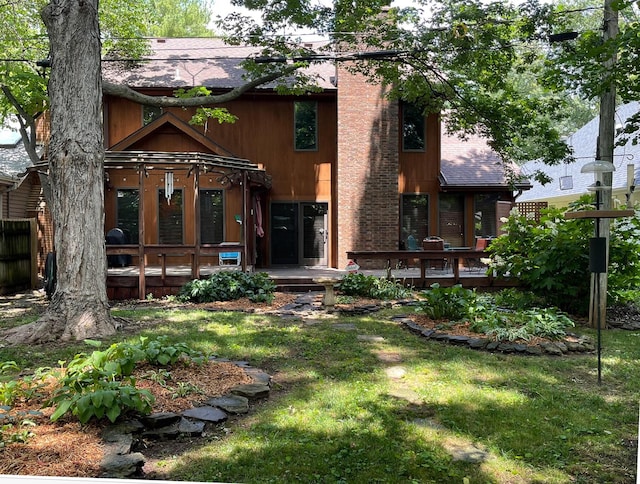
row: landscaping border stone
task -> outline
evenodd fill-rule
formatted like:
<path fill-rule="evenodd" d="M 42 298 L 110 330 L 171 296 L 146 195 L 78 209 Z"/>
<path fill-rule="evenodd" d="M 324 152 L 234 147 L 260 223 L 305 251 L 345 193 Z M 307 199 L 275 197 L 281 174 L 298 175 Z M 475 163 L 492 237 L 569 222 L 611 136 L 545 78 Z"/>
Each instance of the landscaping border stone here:
<path fill-rule="evenodd" d="M 207 425 L 213 425 L 226 421 L 229 414 L 245 414 L 249 412 L 250 403 L 270 396 L 271 376 L 259 369 L 252 367 L 245 361 L 231 361 L 225 358 L 211 357 L 212 361 L 232 363 L 241 368 L 253 382 L 232 387 L 227 394 L 210 398 L 202 404 L 179 413 L 169 412 L 161 412 L 114 423 L 106 427 L 102 433 L 102 438 L 105 445 L 105 454 L 101 463 L 101 477 L 110 478 L 138 478 L 143 476 L 144 454 L 138 448 L 143 440 L 172 440 L 181 437 L 202 437 Z"/>

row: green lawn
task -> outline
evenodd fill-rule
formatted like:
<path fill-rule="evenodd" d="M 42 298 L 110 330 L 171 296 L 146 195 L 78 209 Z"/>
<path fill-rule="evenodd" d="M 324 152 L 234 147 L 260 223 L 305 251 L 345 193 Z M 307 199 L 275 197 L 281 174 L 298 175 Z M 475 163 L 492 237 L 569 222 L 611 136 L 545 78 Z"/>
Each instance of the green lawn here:
<path fill-rule="evenodd" d="M 533 357 L 484 353 L 422 339 L 389 320 L 392 315 L 410 310 L 388 309 L 367 316 L 316 320 L 315 325 L 263 315 L 178 309 L 113 310 L 117 316 L 149 323 L 140 334 L 123 333 L 120 338 L 167 335 L 170 341 L 185 342 L 200 350 L 233 359 L 246 360 L 275 377 L 270 399 L 254 407 L 249 415 L 204 439 L 201 445 L 161 463 L 168 480 L 247 482 L 305 482 L 536 483 L 634 483 L 638 418 L 640 333 L 607 330 L 603 335 L 603 385 L 597 386 L 595 354 L 560 357 Z M 15 360 L 22 366 L 54 365 L 83 347 L 75 345 L 52 348 L 0 348 L 0 361 Z M 456 448 L 483 450 L 486 460 L 475 463 L 454 460 L 452 450 Z M 390 366 L 405 372 L 400 379 L 388 375 Z M 356 330 L 337 329 L 337 323 L 354 323 Z M 383 341 L 365 341 L 363 335 L 382 336 Z"/>

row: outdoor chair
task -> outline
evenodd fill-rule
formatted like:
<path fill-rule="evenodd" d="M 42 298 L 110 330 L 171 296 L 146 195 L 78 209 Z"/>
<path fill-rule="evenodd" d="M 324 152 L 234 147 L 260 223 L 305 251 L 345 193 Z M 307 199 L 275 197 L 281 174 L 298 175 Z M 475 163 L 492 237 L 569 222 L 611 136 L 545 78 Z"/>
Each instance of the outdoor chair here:
<path fill-rule="evenodd" d="M 470 271 L 481 271 L 486 269 L 487 267 L 486 259 L 482 258 L 469 258 L 465 260 L 465 264 Z M 476 243 L 475 250 L 484 250 L 488 247 L 490 240 L 489 238 L 477 238 Z"/>

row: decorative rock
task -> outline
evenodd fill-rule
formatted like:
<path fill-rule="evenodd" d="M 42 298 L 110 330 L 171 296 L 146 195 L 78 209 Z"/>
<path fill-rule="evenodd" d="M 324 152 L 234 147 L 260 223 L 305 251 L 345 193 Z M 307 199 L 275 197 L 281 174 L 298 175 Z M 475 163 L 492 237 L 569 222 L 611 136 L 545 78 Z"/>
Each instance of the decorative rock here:
<path fill-rule="evenodd" d="M 421 335 L 426 338 L 430 338 L 435 334 L 435 330 L 431 329 L 424 329 L 421 331 Z"/>
<path fill-rule="evenodd" d="M 238 395 L 229 395 L 225 396 L 210 399 L 205 403 L 210 406 L 220 408 L 228 413 L 239 414 L 247 413 L 249 410 L 248 398 Z"/>
<path fill-rule="evenodd" d="M 207 422 L 213 423 L 217 423 L 222 422 L 227 420 L 228 416 L 227 414 L 218 408 L 215 408 L 211 406 L 203 406 L 201 407 L 197 407 L 187 410 L 182 413 L 183 416 Z"/>
<path fill-rule="evenodd" d="M 230 393 L 246 397 L 251 400 L 268 397 L 270 390 L 268 386 L 254 383 L 250 384 L 246 384 L 237 386 L 231 389 Z"/>
<path fill-rule="evenodd" d="M 171 440 L 176 439 L 180 434 L 178 421 L 164 427 L 155 428 L 151 428 L 147 430 L 142 433 L 142 437 L 147 439 L 160 440 Z"/>
<path fill-rule="evenodd" d="M 181 435 L 185 435 L 189 436 L 196 437 L 202 436 L 205 428 L 205 421 L 193 421 L 186 418 L 182 418 L 178 426 L 178 431 Z"/>
<path fill-rule="evenodd" d="M 511 343 L 499 343 L 496 349 L 499 351 L 506 353 L 511 353 L 515 352 L 515 345 Z"/>
<path fill-rule="evenodd" d="M 470 338 L 467 342 L 468 346 L 473 349 L 484 349 L 487 345 L 489 342 L 489 340 L 485 338 Z"/>
<path fill-rule="evenodd" d="M 166 427 L 180 420 L 180 415 L 172 412 L 161 412 L 159 413 L 151 414 L 147 416 L 143 416 L 142 419 L 146 427 L 151 429 L 156 428 Z"/>
<path fill-rule="evenodd" d="M 519 353 L 523 353 L 527 351 L 528 345 L 524 344 L 515 344 L 514 347 L 515 352 Z"/>
<path fill-rule="evenodd" d="M 527 346 L 526 353 L 532 355 L 542 355 L 543 353 L 542 348 L 541 350 L 540 346 L 535 345 L 537 346 Z"/>
<path fill-rule="evenodd" d="M 138 419 L 130 419 L 110 425 L 104 430 L 103 434 L 108 436 L 111 432 L 119 434 L 133 433 L 140 432 L 145 428 L 144 424 Z"/>
<path fill-rule="evenodd" d="M 555 342 L 556 347 L 562 351 L 562 353 L 567 353 L 568 351 L 568 349 L 565 343 L 558 341 L 559 342 Z"/>
<path fill-rule="evenodd" d="M 450 337 L 450 335 L 446 334 L 446 333 L 434 332 L 431 337 L 431 338 L 436 340 L 439 341 L 449 341 Z"/>
<path fill-rule="evenodd" d="M 261 370 L 250 368 L 245 369 L 245 373 L 251 377 L 253 381 L 253 383 L 257 383 L 263 385 L 269 385 L 271 381 L 271 376 Z"/>
<path fill-rule="evenodd" d="M 458 335 L 453 335 L 455 336 L 450 336 L 449 341 L 450 343 L 458 345 L 462 345 L 467 344 L 467 343 L 470 338 L 466 336 Z"/>
<path fill-rule="evenodd" d="M 127 478 L 141 474 L 142 468 L 145 462 L 144 456 L 140 453 L 131 453 L 124 455 L 110 454 L 106 455 L 101 464 L 102 473 L 101 477 L 110 478 Z"/>
<path fill-rule="evenodd" d="M 485 346 L 486 350 L 491 351 L 495 351 L 498 347 L 500 343 L 496 341 L 491 341 Z"/>
<path fill-rule="evenodd" d="M 563 353 L 560 348 L 555 345 L 557 344 L 552 343 L 548 342 L 550 343 L 541 343 L 540 345 L 543 350 L 547 353 L 551 355 L 561 356 Z"/>
<path fill-rule="evenodd" d="M 133 445 L 133 436 L 129 433 L 119 433 L 107 428 L 102 434 L 102 440 L 104 441 L 106 449 L 105 454 L 125 455 L 131 452 Z"/>

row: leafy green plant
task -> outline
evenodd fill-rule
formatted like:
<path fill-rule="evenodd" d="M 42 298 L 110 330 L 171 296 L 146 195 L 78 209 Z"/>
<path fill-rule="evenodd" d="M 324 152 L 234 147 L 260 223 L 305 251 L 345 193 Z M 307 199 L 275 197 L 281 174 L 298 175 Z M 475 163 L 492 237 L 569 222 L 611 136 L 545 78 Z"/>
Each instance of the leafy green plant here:
<path fill-rule="evenodd" d="M 14 423 L 7 423 L 0 426 L 0 449 L 11 443 L 24 443 L 28 441 L 28 439 L 34 436 L 34 435 L 30 428 L 36 425 L 32 420 L 25 419 L 20 422 L 18 430 Z"/>
<path fill-rule="evenodd" d="M 192 384 L 188 382 L 178 382 L 173 394 L 172 395 L 173 398 L 185 397 L 191 394 L 203 394 L 202 390 L 196 385 Z"/>
<path fill-rule="evenodd" d="M 95 350 L 90 355 L 78 354 L 68 365 L 64 374 L 61 378 L 58 387 L 47 404 L 56 408 L 51 417 L 55 422 L 69 411 L 83 423 L 93 418 L 101 419 L 106 416 L 113 423 L 125 410 L 133 410 L 143 413 L 149 413 L 154 397 L 149 391 L 136 388 L 134 379 L 131 375 L 136 365 L 143 361 L 153 365 L 163 366 L 173 364 L 183 357 L 198 358 L 200 354 L 191 350 L 185 343 L 168 344 L 166 336 L 155 339 L 140 337 L 138 343 L 116 343 L 104 350 Z M 88 340 L 90 346 L 99 347 L 101 342 Z"/>
<path fill-rule="evenodd" d="M 514 288 L 505 288 L 493 295 L 493 300 L 498 307 L 516 310 L 522 310 L 536 307 L 540 307 L 545 304 L 544 299 L 530 291 L 525 291 Z"/>
<path fill-rule="evenodd" d="M 358 296 L 384 300 L 405 298 L 411 296 L 411 290 L 405 287 L 400 283 L 394 280 L 360 273 L 346 274 L 337 285 L 337 290 L 347 296 Z"/>
<path fill-rule="evenodd" d="M 514 210 L 503 227 L 506 233 L 493 241 L 487 250 L 492 254 L 491 269 L 499 276 L 516 276 L 522 285 L 551 304 L 564 310 L 584 315 L 588 309 L 590 276 L 589 269 L 589 240 L 594 234 L 593 221 L 581 219 L 567 219 L 564 215 L 568 208 L 543 210 L 539 222 L 521 215 Z M 640 211 L 634 217 L 614 222 L 611 229 L 610 244 L 610 259 L 608 283 L 608 294 L 612 301 L 622 297 L 627 288 L 640 286 Z M 569 210 L 592 208 L 592 199 L 586 195 L 570 206 Z"/>
<path fill-rule="evenodd" d="M 470 312 L 477 301 L 477 296 L 475 291 L 464 288 L 459 284 L 448 288 L 442 287 L 437 283 L 430 285 L 430 289 L 419 292 L 420 300 L 417 306 L 417 311 L 425 314 L 432 319 L 440 319 L 459 320 L 469 316 Z"/>
<path fill-rule="evenodd" d="M 207 279 L 199 279 L 190 281 L 181 288 L 178 299 L 185 302 L 189 301 L 198 303 L 233 300 L 245 297 L 254 302 L 270 302 L 274 299 L 275 284 L 269 277 L 267 273 L 247 273 L 240 271 L 220 271 L 213 274 Z"/>

